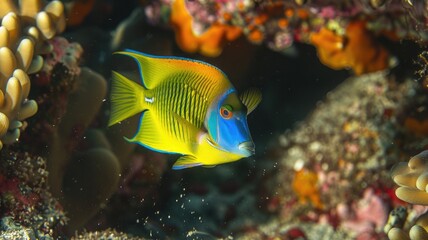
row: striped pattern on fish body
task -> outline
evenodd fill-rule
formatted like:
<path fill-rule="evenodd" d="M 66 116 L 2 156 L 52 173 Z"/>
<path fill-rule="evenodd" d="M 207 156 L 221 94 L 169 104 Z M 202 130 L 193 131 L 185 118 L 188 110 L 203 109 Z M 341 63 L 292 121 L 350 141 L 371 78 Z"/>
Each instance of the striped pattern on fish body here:
<path fill-rule="evenodd" d="M 209 76 L 197 75 L 191 75 L 187 73 L 179 73 L 166 80 L 147 93 L 151 98 L 146 98 L 146 103 L 148 111 L 152 111 L 161 127 L 160 127 L 171 140 L 170 144 L 175 145 L 173 148 L 166 146 L 165 151 L 170 152 L 178 152 L 184 154 L 194 154 L 197 142 L 198 133 L 190 130 L 188 124 L 192 125 L 197 129 L 202 132 L 205 118 L 209 107 L 214 98 L 218 95 L 221 90 L 221 85 L 214 79 Z M 154 99 L 152 104 L 147 102 L 148 99 Z"/>
<path fill-rule="evenodd" d="M 113 103 L 125 95 L 129 97 L 129 106 L 124 109 L 133 109 L 133 111 L 128 111 L 126 115 L 122 113 L 120 117 L 114 116 L 116 104 L 112 104 L 112 114 L 109 125 L 113 124 L 138 113 L 143 112 L 140 128 L 135 136 L 129 140 L 143 145 L 157 151 L 171 153 L 194 154 L 198 146 L 198 136 L 203 129 L 204 120 L 208 109 L 214 98 L 232 86 L 222 72 L 212 66 L 199 62 L 182 59 L 154 58 L 131 52 L 117 52 L 135 58 L 139 64 L 142 75 L 142 85 L 133 82 L 117 72 L 113 72 L 112 94 L 111 99 Z M 128 87 L 121 87 L 122 83 L 132 85 Z M 136 95 L 131 97 L 129 93 L 124 94 L 125 90 Z M 157 135 L 159 139 L 154 139 L 149 134 Z M 117 91 L 122 88 L 127 88 L 123 91 Z M 165 72 L 174 72 L 166 75 Z"/>
<path fill-rule="evenodd" d="M 174 164 L 173 169 L 179 169 L 197 166 L 214 166 L 218 164 L 234 161 L 254 154 L 254 146 L 248 128 L 246 115 L 256 107 L 261 99 L 261 95 L 256 91 L 249 91 L 240 98 L 224 73 L 215 67 L 203 62 L 188 59 L 169 57 L 158 57 L 140 53 L 131 50 L 117 53 L 134 58 L 139 65 L 141 77 L 141 85 L 116 72 L 112 72 L 111 107 L 109 126 L 113 125 L 134 115 L 141 113 L 140 123 L 136 134 L 131 138 L 124 138 L 130 141 L 159 152 L 183 154 Z"/>

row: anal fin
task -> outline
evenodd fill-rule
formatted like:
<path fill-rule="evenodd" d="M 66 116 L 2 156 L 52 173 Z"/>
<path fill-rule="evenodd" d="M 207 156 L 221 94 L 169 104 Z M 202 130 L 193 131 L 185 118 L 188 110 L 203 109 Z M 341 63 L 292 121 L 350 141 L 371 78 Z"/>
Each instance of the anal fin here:
<path fill-rule="evenodd" d="M 177 145 L 171 142 L 171 138 L 166 135 L 165 131 L 162 131 L 162 127 L 158 123 L 150 110 L 145 110 L 142 114 L 140 121 L 139 127 L 136 134 L 131 138 L 125 138 L 128 142 L 138 143 L 143 146 L 155 151 L 165 153 L 178 153 L 180 150 Z"/>
<path fill-rule="evenodd" d="M 172 169 L 177 170 L 194 167 L 203 165 L 202 164 L 202 163 L 198 161 L 199 160 L 195 157 L 190 155 L 184 155 L 177 160 L 173 166 Z"/>

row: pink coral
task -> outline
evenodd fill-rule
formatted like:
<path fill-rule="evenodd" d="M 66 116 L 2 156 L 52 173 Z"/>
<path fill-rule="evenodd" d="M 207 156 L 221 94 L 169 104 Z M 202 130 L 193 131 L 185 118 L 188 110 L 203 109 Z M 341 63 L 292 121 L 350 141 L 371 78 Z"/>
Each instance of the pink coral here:
<path fill-rule="evenodd" d="M 363 198 L 356 203 L 353 203 L 351 207 L 344 204 L 340 204 L 337 206 L 337 210 L 339 217 L 342 221 L 341 226 L 346 229 L 350 230 L 356 233 L 357 235 L 362 237 L 364 235 L 371 236 L 370 233 L 373 235 L 377 235 L 377 232 L 381 231 L 387 220 L 388 215 L 388 211 L 386 206 L 382 199 L 378 196 L 377 196 L 372 188 L 367 188 L 363 194 Z"/>
<path fill-rule="evenodd" d="M 61 63 L 65 65 L 72 74 L 76 75 L 80 75 L 80 69 L 78 65 L 78 61 L 83 53 L 82 47 L 77 43 L 70 43 L 64 38 L 60 37 L 56 37 L 49 41 L 53 48 L 52 54 L 51 52 L 49 56 L 47 56 L 46 61 L 43 67 L 43 71 L 50 72 L 57 63 Z"/>

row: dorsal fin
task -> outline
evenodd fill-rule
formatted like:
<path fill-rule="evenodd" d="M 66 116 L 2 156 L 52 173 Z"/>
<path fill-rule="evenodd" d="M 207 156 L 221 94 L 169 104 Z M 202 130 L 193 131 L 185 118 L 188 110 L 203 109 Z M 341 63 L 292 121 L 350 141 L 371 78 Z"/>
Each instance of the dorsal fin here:
<path fill-rule="evenodd" d="M 240 94 L 239 97 L 241 101 L 247 108 L 247 115 L 251 113 L 258 105 L 261 101 L 262 97 L 261 91 L 255 88 L 250 88 Z"/>
<path fill-rule="evenodd" d="M 115 52 L 114 54 L 119 54 L 129 56 L 135 59 L 138 64 L 141 76 L 142 84 L 148 89 L 153 89 L 160 83 L 171 77 L 172 74 L 182 72 L 199 75 L 203 74 L 215 79 L 223 78 L 227 79 L 227 77 L 221 70 L 214 66 L 204 62 L 187 58 L 167 56 L 159 56 L 151 55 L 128 49 L 124 51 Z"/>

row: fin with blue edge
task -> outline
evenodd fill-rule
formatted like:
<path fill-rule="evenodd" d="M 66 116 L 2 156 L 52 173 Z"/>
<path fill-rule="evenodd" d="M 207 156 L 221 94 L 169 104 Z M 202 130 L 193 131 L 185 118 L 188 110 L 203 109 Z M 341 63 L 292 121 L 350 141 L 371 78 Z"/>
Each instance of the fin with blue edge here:
<path fill-rule="evenodd" d="M 226 78 L 225 74 L 217 68 L 207 63 L 191 59 L 167 56 L 156 56 L 139 52 L 128 49 L 124 51 L 115 52 L 114 54 L 126 55 L 135 59 L 138 64 L 141 76 L 142 84 L 148 89 L 153 89 L 161 83 L 168 80 L 174 74 L 181 72 L 185 72 L 188 74 L 198 76 L 202 74 L 209 76 L 214 79 Z"/>
<path fill-rule="evenodd" d="M 118 54 L 128 56 L 133 58 L 138 64 L 142 83 L 147 89 L 151 89 L 155 88 L 158 84 L 167 79 L 167 78 L 171 73 L 170 69 L 166 68 L 165 64 L 162 64 L 162 58 L 154 58 L 142 53 L 137 52 L 132 50 L 128 50 L 124 51 L 114 52 L 114 54 Z"/>
<path fill-rule="evenodd" d="M 142 114 L 140 121 L 139 127 L 136 134 L 131 138 L 125 138 L 128 142 L 138 143 L 155 151 L 165 153 L 179 153 L 181 149 L 178 145 L 171 141 L 171 137 L 167 135 L 165 131 L 162 131 L 162 127 L 159 122 L 155 120 L 155 118 L 150 110 L 145 110 Z"/>
<path fill-rule="evenodd" d="M 174 163 L 172 169 L 177 170 L 194 167 L 203 165 L 202 163 L 198 161 L 196 157 L 189 155 L 185 155 L 181 157 Z"/>
<path fill-rule="evenodd" d="M 249 114 L 258 106 L 262 99 L 262 96 L 261 91 L 255 88 L 250 88 L 240 94 L 239 97 L 241 101 L 247 108 L 247 115 Z"/>

